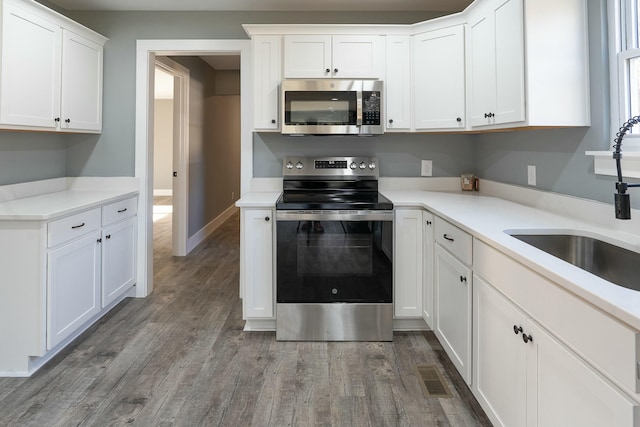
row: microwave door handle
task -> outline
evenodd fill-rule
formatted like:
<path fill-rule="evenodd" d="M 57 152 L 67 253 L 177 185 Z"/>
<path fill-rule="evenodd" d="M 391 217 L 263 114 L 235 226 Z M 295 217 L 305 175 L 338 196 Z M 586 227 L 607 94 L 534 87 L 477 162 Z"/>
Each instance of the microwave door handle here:
<path fill-rule="evenodd" d="M 356 93 L 357 98 L 356 103 L 356 126 L 362 126 L 363 119 L 363 115 L 362 106 L 363 100 L 362 91 L 357 91 Z"/>

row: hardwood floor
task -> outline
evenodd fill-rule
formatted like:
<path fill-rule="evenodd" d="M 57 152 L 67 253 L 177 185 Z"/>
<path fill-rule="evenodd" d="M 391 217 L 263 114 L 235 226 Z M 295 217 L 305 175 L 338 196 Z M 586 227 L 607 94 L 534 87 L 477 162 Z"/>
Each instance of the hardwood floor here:
<path fill-rule="evenodd" d="M 275 342 L 275 333 L 243 332 L 241 302 L 238 297 L 239 264 L 239 217 L 237 213 L 186 258 L 175 258 L 170 255 L 170 214 L 154 224 L 154 269 L 155 291 L 145 299 L 128 299 L 119 305 L 31 378 L 0 378 L 0 426 L 89 426 L 122 425 L 161 426 L 482 426 L 491 425 L 448 360 L 432 333 L 410 332 L 395 333 L 393 343 Z M 425 397 L 415 365 L 436 364 L 447 382 L 454 398 Z"/>

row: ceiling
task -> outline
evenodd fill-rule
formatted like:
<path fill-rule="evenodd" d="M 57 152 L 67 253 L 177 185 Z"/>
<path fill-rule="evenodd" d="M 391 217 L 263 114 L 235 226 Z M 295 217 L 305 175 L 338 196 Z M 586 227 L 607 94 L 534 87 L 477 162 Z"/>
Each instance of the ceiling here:
<path fill-rule="evenodd" d="M 50 2 L 67 10 L 74 11 L 79 10 L 128 11 L 203 11 L 207 10 L 214 11 L 398 11 L 459 12 L 472 2 L 469 0 L 325 0 L 319 1 L 313 0 L 174 0 L 49 0 Z"/>

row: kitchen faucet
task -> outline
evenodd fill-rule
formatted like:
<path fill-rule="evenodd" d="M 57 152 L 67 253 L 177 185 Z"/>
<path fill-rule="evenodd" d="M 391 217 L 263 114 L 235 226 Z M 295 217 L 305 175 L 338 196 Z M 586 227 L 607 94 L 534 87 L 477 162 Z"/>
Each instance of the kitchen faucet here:
<path fill-rule="evenodd" d="M 615 213 L 617 219 L 630 219 L 630 199 L 629 194 L 626 193 L 627 189 L 633 187 L 640 187 L 640 184 L 628 184 L 623 181 L 621 167 L 621 149 L 622 141 L 627 132 L 635 125 L 640 123 L 640 115 L 627 120 L 619 130 L 614 141 L 614 150 L 613 157 L 616 161 L 617 174 L 618 180 L 616 184 L 617 193 L 615 195 Z"/>

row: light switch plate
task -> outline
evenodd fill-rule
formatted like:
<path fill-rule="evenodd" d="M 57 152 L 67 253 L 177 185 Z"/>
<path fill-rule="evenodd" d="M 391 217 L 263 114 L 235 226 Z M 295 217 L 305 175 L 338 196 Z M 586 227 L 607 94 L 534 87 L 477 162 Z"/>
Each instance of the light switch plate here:
<path fill-rule="evenodd" d="M 536 166 L 534 165 L 528 165 L 527 168 L 527 179 L 528 185 L 535 186 L 536 186 Z"/>
<path fill-rule="evenodd" d="M 421 163 L 421 176 L 432 176 L 432 160 L 422 160 Z"/>

